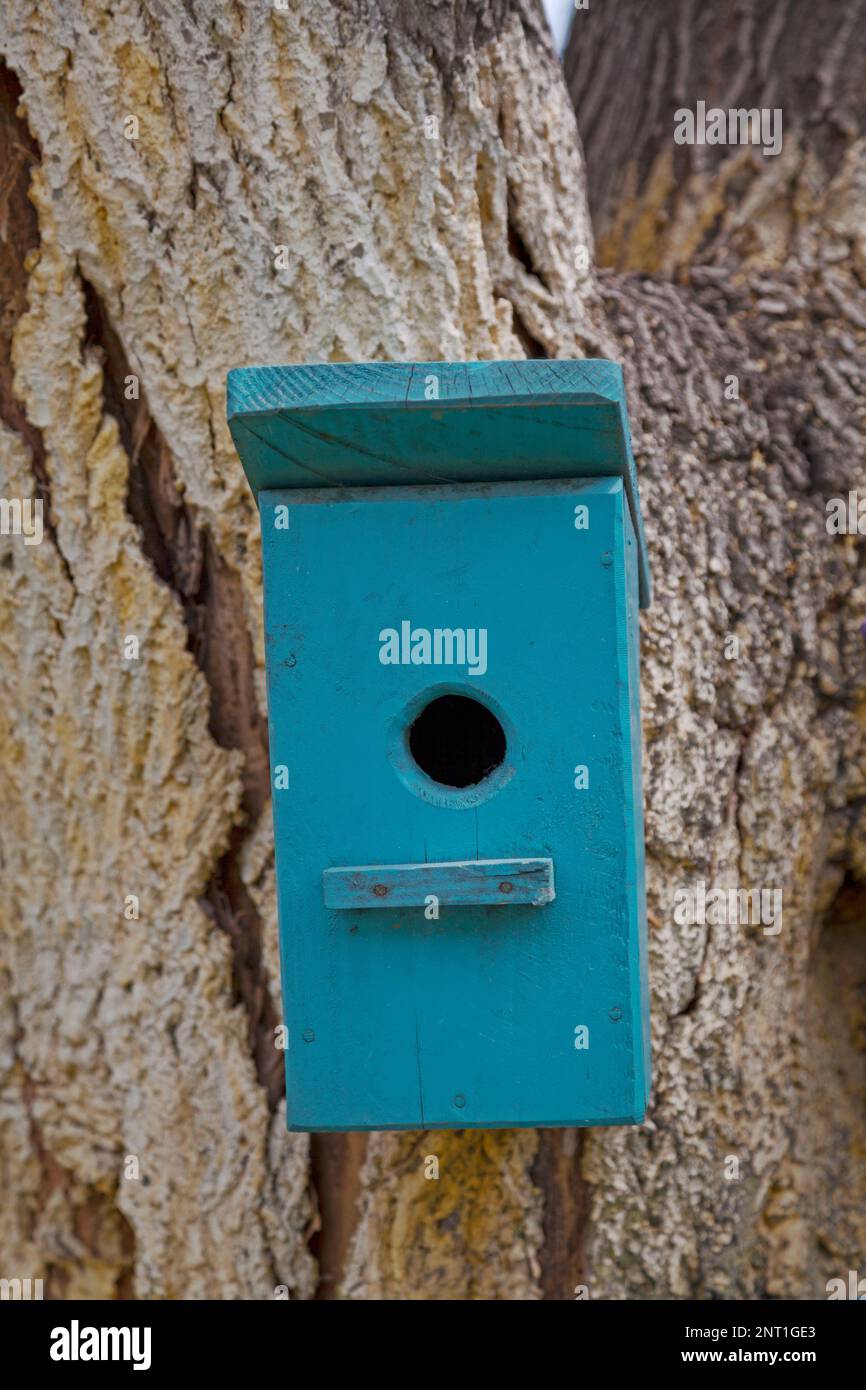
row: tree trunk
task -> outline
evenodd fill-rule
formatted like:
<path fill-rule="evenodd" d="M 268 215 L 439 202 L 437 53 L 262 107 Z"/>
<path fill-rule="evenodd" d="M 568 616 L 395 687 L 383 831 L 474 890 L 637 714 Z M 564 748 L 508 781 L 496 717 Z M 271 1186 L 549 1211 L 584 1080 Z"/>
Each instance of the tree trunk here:
<path fill-rule="evenodd" d="M 864 572 L 852 539 L 826 535 L 823 500 L 856 485 L 864 437 L 863 156 L 855 127 L 828 150 L 806 145 L 783 191 L 762 168 L 748 189 L 760 254 L 746 248 L 737 193 L 702 238 L 667 237 L 647 270 L 703 265 L 679 283 L 579 269 L 592 244 L 574 116 L 535 0 L 311 0 L 304 5 L 119 0 L 9 0 L 0 19 L 0 295 L 0 496 L 44 499 L 47 533 L 41 546 L 0 535 L 3 976 L 0 980 L 0 1251 L 4 1271 L 45 1279 L 47 1296 L 306 1298 L 569 1298 L 580 1283 L 594 1296 L 823 1296 L 824 1279 L 856 1265 L 864 1244 L 864 1019 L 863 848 Z M 626 366 L 657 592 L 644 627 L 644 704 L 656 1088 L 649 1123 L 635 1130 L 300 1136 L 284 1132 L 277 957 L 257 515 L 225 426 L 224 381 L 229 366 L 276 361 L 519 357 L 620 355 Z M 674 891 L 697 880 L 784 889 L 782 931 L 674 924 Z M 629 22 L 598 33 L 598 7 L 575 14 L 573 43 L 595 44 L 613 106 L 622 90 L 601 50 L 629 41 Z M 591 190 L 612 229 L 622 195 L 596 173 L 595 153 L 618 164 L 628 136 L 613 122 L 602 149 L 586 137 Z M 786 235 L 762 237 L 764 187 Z M 851 46 L 842 43 L 832 81 L 842 83 Z M 425 1155 L 439 1156 L 439 1181 L 424 1179 Z M 728 635 L 740 637 L 739 659 L 725 659 Z"/>
<path fill-rule="evenodd" d="M 864 194 L 851 185 L 857 169 L 863 169 L 858 145 L 866 126 L 866 6 L 862 0 L 740 0 L 721 9 L 698 0 L 620 0 L 575 14 L 564 65 L 586 155 L 589 198 L 600 262 L 621 269 L 665 273 L 726 258 L 754 266 L 777 267 L 789 255 L 801 261 L 820 222 L 831 216 L 842 241 L 854 237 L 862 254 L 864 233 L 857 212 Z M 675 111 L 695 107 L 700 100 L 709 108 L 782 111 L 783 148 L 780 155 L 765 157 L 753 145 L 733 149 L 723 144 L 677 144 L 673 139 Z"/>
<path fill-rule="evenodd" d="M 600 274 L 607 319 L 626 369 L 656 590 L 644 627 L 643 680 L 656 1103 L 644 1130 L 587 1136 L 581 1169 L 592 1194 L 584 1248 L 595 1291 L 610 1296 L 825 1298 L 827 1280 L 860 1267 L 866 1239 L 866 898 L 864 890 L 864 640 L 866 574 L 855 536 L 827 534 L 826 502 L 864 484 L 864 408 L 866 404 L 866 180 L 863 3 L 745 0 L 729 9 L 671 0 L 629 0 L 576 13 L 564 64 L 586 153 L 589 196 L 602 261 L 632 274 Z M 708 107 L 782 108 L 783 151 L 674 144 L 674 112 L 703 100 Z M 677 926 L 674 894 L 697 884 L 779 889 L 784 897 L 780 932 L 720 924 Z"/>

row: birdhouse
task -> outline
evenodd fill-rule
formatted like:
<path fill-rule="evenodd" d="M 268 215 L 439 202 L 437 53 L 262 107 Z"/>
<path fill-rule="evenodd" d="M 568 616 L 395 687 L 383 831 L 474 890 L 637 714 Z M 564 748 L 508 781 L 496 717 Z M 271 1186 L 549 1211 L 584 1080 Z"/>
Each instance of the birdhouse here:
<path fill-rule="evenodd" d="M 638 609 L 649 602 L 650 582 L 621 371 L 609 361 L 541 361 L 291 366 L 234 369 L 228 379 L 229 426 L 259 507 L 263 545 L 265 635 L 289 1128 L 302 1131 L 628 1124 L 644 1118 L 650 1081 L 639 703 Z"/>

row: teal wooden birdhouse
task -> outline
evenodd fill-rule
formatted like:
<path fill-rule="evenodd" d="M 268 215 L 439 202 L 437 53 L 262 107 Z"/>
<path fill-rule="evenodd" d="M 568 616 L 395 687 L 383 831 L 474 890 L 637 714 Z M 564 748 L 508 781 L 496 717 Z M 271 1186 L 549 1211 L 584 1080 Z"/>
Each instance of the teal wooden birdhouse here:
<path fill-rule="evenodd" d="M 625 1124 L 643 1119 L 650 1081 L 639 709 L 638 607 L 649 602 L 650 583 L 621 372 L 604 360 L 336 365 L 237 369 L 228 376 L 228 413 L 232 435 L 260 509 L 263 544 L 267 677 L 286 1053 L 288 1124 L 292 1131 Z"/>

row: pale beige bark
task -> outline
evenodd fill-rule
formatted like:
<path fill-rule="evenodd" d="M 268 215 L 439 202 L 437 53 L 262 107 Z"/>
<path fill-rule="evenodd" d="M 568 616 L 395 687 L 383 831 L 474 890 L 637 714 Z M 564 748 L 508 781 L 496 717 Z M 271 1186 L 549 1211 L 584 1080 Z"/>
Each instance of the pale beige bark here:
<path fill-rule="evenodd" d="M 38 548 L 3 538 L 2 912 L 6 932 L 2 1261 L 69 1295 L 119 1289 L 141 1296 L 270 1296 L 278 1283 L 307 1298 L 317 1282 L 307 1243 L 314 1220 L 307 1138 L 284 1135 L 271 1058 L 278 1000 L 270 815 L 260 713 L 264 707 L 258 519 L 224 423 L 224 376 L 231 365 L 268 361 L 521 356 L 521 340 L 576 355 L 594 340 L 602 315 L 573 268 L 573 242 L 590 240 L 573 118 L 535 5 L 396 6 L 228 4 L 77 3 L 13 0 L 3 11 L 0 44 L 24 96 L 7 144 L 20 195 L 8 212 L 25 225 L 27 178 L 39 225 L 10 268 L 20 310 L 10 327 L 14 370 L 2 432 L 2 495 L 31 495 L 40 476 L 55 534 Z M 537 1261 L 539 1204 L 527 1170 L 532 1138 L 451 1139 L 438 1200 L 461 1205 L 457 1168 L 481 1191 L 483 1174 L 471 1155 L 486 1153 L 489 1237 L 510 1248 L 497 1269 L 479 1245 L 460 1272 L 458 1236 L 446 1237 L 439 1291 L 532 1292 Z M 396 1189 L 417 1182 L 411 1139 L 373 1145 Z M 378 1291 L 378 1258 L 352 1280 L 360 1297 Z M 123 399 L 128 374 L 138 374 L 148 409 Z M 141 638 L 141 660 L 125 663 L 121 644 L 126 633 Z M 141 921 L 124 921 L 124 898 L 140 895 Z M 141 1181 L 123 1179 L 125 1155 L 139 1157 Z M 499 1183 L 507 1182 L 514 1228 L 504 1222 Z M 289 245 L 291 270 L 274 270 L 277 246 Z M 349 1232 L 323 1258 L 341 1260 Z M 400 1276 L 384 1254 L 388 1288 Z"/>
<path fill-rule="evenodd" d="M 862 435 L 863 268 L 832 259 L 805 287 L 764 263 L 771 287 L 706 278 L 690 287 L 647 284 L 576 270 L 575 250 L 592 245 L 574 117 L 534 0 L 431 3 L 164 4 L 9 0 L 0 19 L 0 47 L 23 95 L 6 103 L 5 260 L 11 369 L 0 373 L 0 494 L 49 498 L 52 533 L 39 548 L 0 537 L 3 989 L 0 1240 L 4 1270 L 45 1277 L 54 1294 L 268 1298 L 282 1284 L 295 1296 L 528 1298 L 567 1297 L 584 1281 L 594 1296 L 821 1294 L 825 1278 L 863 1249 L 863 1059 L 855 981 L 865 973 L 858 912 L 819 933 L 820 918 L 845 874 L 862 873 L 862 566 L 851 543 L 825 536 L 820 488 L 849 485 Z M 515 356 L 612 354 L 626 358 L 657 592 L 643 642 L 657 1099 L 648 1125 L 636 1131 L 405 1135 L 313 1140 L 284 1133 L 272 1030 L 279 1017 L 271 831 L 265 746 L 259 524 L 224 423 L 225 370 L 246 362 Z M 672 890 L 689 877 L 785 887 L 785 930 L 777 939 L 723 927 L 683 932 L 672 925 Z M 821 236 L 862 225 L 862 182 L 854 150 Z M 733 664 L 722 653 L 728 631 L 743 637 L 744 655 Z M 742 401 L 724 402 L 721 381 L 739 371 Z M 147 406 L 123 398 L 127 375 L 138 375 Z M 741 1158 L 742 1181 L 724 1182 L 725 1155 Z M 141 660 L 123 661 L 124 635 L 141 638 Z M 141 896 L 141 920 L 123 919 L 128 893 Z M 424 1179 L 425 1155 L 439 1155 L 440 1180 Z M 141 1181 L 124 1178 L 125 1156 L 139 1157 Z M 277 246 L 289 246 L 291 269 L 273 269 Z"/>

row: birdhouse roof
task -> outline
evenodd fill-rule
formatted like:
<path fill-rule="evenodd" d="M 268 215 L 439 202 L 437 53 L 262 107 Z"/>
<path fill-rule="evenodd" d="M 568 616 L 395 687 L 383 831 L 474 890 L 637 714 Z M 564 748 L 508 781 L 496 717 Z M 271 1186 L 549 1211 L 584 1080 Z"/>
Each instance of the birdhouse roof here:
<path fill-rule="evenodd" d="M 587 359 L 456 363 L 444 362 L 336 364 L 247 367 L 228 372 L 228 424 L 253 492 L 293 488 L 411 485 L 621 476 L 639 549 L 640 606 L 650 604 L 651 583 L 621 367 L 612 361 Z"/>

